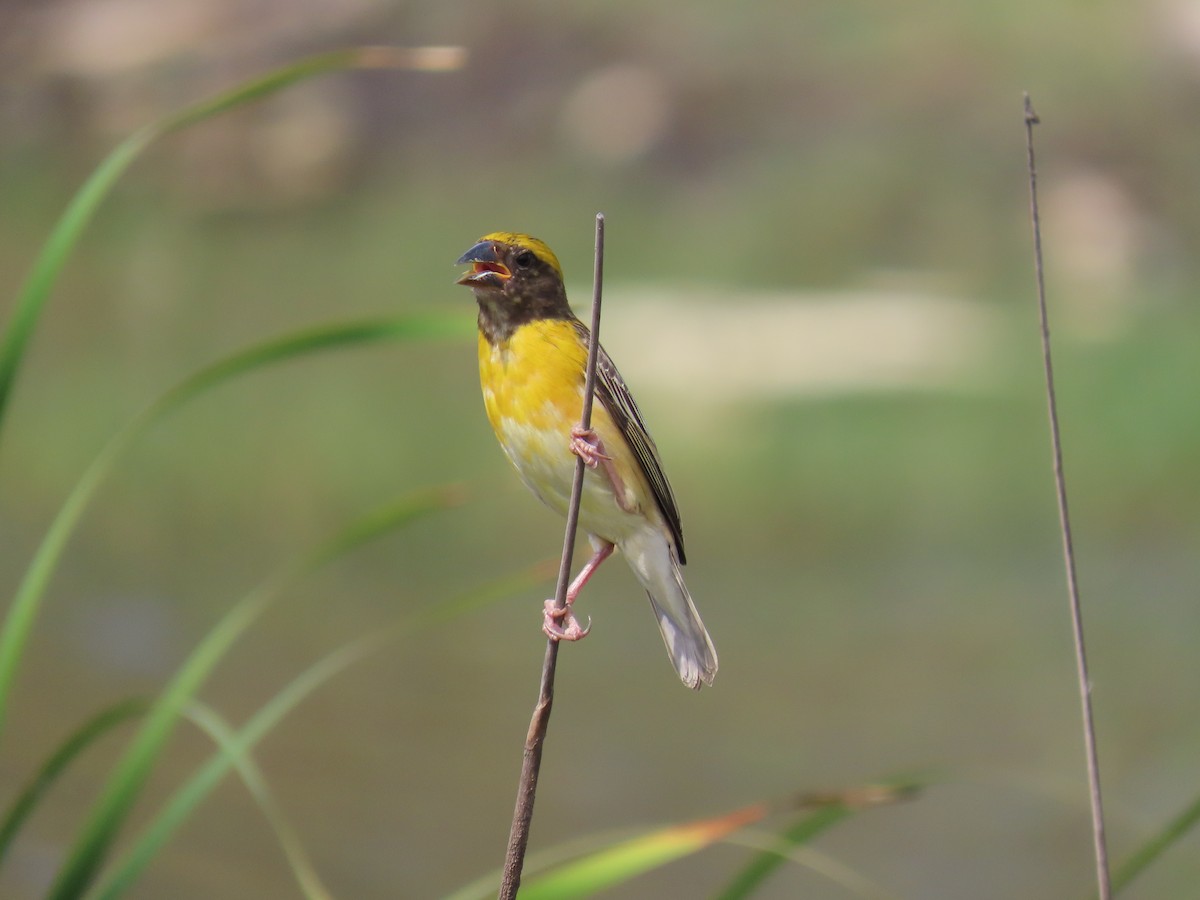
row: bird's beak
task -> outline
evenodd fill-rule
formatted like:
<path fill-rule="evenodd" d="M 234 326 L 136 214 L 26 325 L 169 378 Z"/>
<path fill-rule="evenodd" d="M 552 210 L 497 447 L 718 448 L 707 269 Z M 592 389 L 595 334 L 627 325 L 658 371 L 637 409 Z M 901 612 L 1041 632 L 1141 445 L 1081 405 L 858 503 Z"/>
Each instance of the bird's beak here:
<path fill-rule="evenodd" d="M 482 241 L 468 250 L 455 263 L 459 265 L 472 264 L 472 269 L 457 280 L 456 284 L 479 287 L 501 288 L 511 276 L 509 269 L 500 262 L 495 243 L 491 241 Z"/>

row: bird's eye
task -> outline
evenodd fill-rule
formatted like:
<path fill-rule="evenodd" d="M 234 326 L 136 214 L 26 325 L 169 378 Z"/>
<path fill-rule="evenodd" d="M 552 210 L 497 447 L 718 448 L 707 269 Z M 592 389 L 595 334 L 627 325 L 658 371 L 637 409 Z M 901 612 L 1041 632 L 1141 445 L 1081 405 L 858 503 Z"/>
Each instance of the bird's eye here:
<path fill-rule="evenodd" d="M 528 269 L 533 266 L 536 258 L 532 251 L 527 250 L 523 250 L 514 257 L 514 262 L 517 268 L 522 269 Z"/>

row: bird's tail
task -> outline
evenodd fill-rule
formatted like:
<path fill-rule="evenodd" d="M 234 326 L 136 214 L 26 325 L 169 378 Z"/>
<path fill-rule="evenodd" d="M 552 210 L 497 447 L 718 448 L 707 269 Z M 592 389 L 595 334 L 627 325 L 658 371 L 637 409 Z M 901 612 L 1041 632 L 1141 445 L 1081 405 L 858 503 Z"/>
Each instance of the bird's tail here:
<path fill-rule="evenodd" d="M 714 646 L 685 585 L 675 551 L 666 536 L 657 528 L 649 526 L 621 544 L 621 549 L 638 579 L 647 592 L 669 655 L 683 683 L 694 690 L 712 683 L 718 668 L 717 655 Z"/>

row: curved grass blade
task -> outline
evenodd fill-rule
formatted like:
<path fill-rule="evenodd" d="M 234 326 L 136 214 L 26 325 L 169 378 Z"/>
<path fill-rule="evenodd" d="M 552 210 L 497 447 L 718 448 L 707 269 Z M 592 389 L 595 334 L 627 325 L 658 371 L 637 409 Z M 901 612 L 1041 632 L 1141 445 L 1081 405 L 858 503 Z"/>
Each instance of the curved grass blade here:
<path fill-rule="evenodd" d="M 1200 797 L 1198 797 L 1174 819 L 1166 825 L 1164 829 L 1141 847 L 1127 860 L 1118 869 L 1113 875 L 1112 886 L 1115 893 L 1122 890 L 1155 861 L 1173 844 L 1179 840 L 1200 823 Z"/>
<path fill-rule="evenodd" d="M 87 721 L 72 733 L 44 763 L 24 789 L 18 794 L 0 824 L 0 862 L 5 857 L 18 831 L 44 795 L 75 758 L 98 739 L 120 724 L 144 714 L 150 705 L 146 699 L 135 698 L 112 705 Z"/>
<path fill-rule="evenodd" d="M 653 831 L 603 849 L 527 881 L 521 888 L 521 900 L 564 900 L 587 897 L 622 884 L 637 876 L 702 850 L 721 840 L 737 829 L 762 820 L 773 812 L 770 804 L 754 804 L 717 817 L 699 820 Z"/>
<path fill-rule="evenodd" d="M 241 374 L 314 352 L 386 340 L 409 340 L 470 334 L 474 327 L 468 318 L 441 314 L 416 314 L 403 317 L 336 324 L 306 329 L 258 344 L 213 363 L 188 377 L 145 408 L 113 436 L 80 477 L 45 534 L 20 583 L 0 629 L 0 734 L 4 727 L 9 693 L 22 653 L 40 607 L 42 597 L 70 537 L 96 491 L 121 456 L 146 429 L 190 399 Z"/>
<path fill-rule="evenodd" d="M 745 847 L 749 849 L 776 854 L 823 877 L 845 889 L 851 895 L 878 900 L 895 900 L 895 896 L 874 882 L 835 859 L 811 846 L 803 845 L 781 846 L 778 835 L 767 831 L 752 829 L 744 829 L 725 838 L 724 843 Z"/>
<path fill-rule="evenodd" d="M 376 632 L 344 645 L 304 670 L 252 716 L 250 720 L 173 795 L 161 811 L 89 896 L 95 900 L 114 900 L 130 887 L 162 847 L 199 804 L 208 796 L 232 766 L 237 764 L 282 718 L 314 691 L 350 666 L 399 639 L 473 611 L 503 597 L 521 591 L 549 577 L 552 571 L 549 564 L 542 564 L 467 593 L 448 603 L 435 604 L 407 617 L 393 627 Z M 297 880 L 302 881 L 303 871 L 296 871 Z"/>
<path fill-rule="evenodd" d="M 789 848 L 805 844 L 861 809 L 892 803 L 909 798 L 925 784 L 924 780 L 905 778 L 878 785 L 871 785 L 833 794 L 809 796 L 803 805 L 820 807 L 802 818 L 781 834 L 778 847 L 760 853 L 745 867 L 733 877 L 729 883 L 717 896 L 718 900 L 742 900 L 752 894 L 786 859 Z"/>
<path fill-rule="evenodd" d="M 175 725 L 178 717 L 230 646 L 288 586 L 345 552 L 391 530 L 458 501 L 461 491 L 441 488 L 419 492 L 366 517 L 370 525 L 356 522 L 307 554 L 282 566 L 229 610 L 189 656 L 153 704 L 145 720 L 107 782 L 47 897 L 56 900 L 74 900 L 88 887 Z"/>
<path fill-rule="evenodd" d="M 410 340 L 472 336 L 476 333 L 474 317 L 448 313 L 426 312 L 393 317 L 327 324 L 303 329 L 253 345 L 205 367 L 171 389 L 142 414 L 151 418 L 161 417 L 188 399 L 236 376 L 276 362 L 284 361 L 309 353 L 375 341 L 403 339 Z"/>
<path fill-rule="evenodd" d="M 589 834 L 529 853 L 526 858 L 523 874 L 526 878 L 596 852 L 598 847 L 604 848 L 642 836 L 645 829 L 637 828 L 620 828 Z M 490 900 L 495 897 L 502 877 L 502 869 L 498 868 L 457 889 L 442 900 Z"/>
<path fill-rule="evenodd" d="M 77 241 L 113 185 L 145 148 L 158 138 L 263 97 L 302 80 L 324 73 L 357 68 L 383 68 L 443 71 L 459 68 L 465 60 L 465 50 L 457 47 L 423 47 L 419 48 L 357 47 L 319 54 L 286 66 L 148 124 L 122 141 L 97 167 L 74 196 L 48 238 L 17 296 L 10 322 L 0 345 L 0 426 L 2 430 L 9 397 L 28 342 L 55 281 Z"/>
<path fill-rule="evenodd" d="M 13 312 L 0 347 L 0 429 L 3 424 L 12 387 L 27 344 L 35 328 L 42 309 L 57 277 L 76 242 L 100 203 L 123 172 L 159 132 L 151 128 L 143 128 L 124 140 L 101 163 L 74 196 L 43 246 L 42 250 L 25 282 L 18 293 Z"/>
<path fill-rule="evenodd" d="M 717 842 L 736 845 L 779 855 L 792 862 L 807 868 L 861 896 L 885 900 L 891 900 L 886 891 L 866 878 L 809 847 L 799 846 L 781 846 L 778 834 L 754 829 L 751 823 L 719 838 Z M 527 858 L 525 873 L 532 875 L 598 852 L 597 847 L 615 847 L 622 843 L 630 843 L 648 836 L 639 829 L 624 828 L 616 830 L 590 834 L 534 853 Z M 501 872 L 496 870 L 453 892 L 444 900 L 487 900 L 495 895 Z M 578 896 L 590 896 L 594 889 L 587 885 L 581 885 L 586 894 Z M 705 849 L 706 844 L 696 849 Z"/>
<path fill-rule="evenodd" d="M 283 850 L 289 865 L 306 900 L 332 900 L 332 895 L 322 882 L 307 854 L 295 830 L 275 801 L 261 770 L 250 756 L 236 748 L 237 736 L 231 725 L 214 710 L 204 704 L 193 703 L 183 712 L 187 717 L 208 734 L 221 749 L 223 758 L 228 758 L 233 765 L 274 832 Z M 119 887 L 110 896 L 119 896 L 122 891 Z"/>
<path fill-rule="evenodd" d="M 871 785 L 835 793 L 799 795 L 782 803 L 759 803 L 721 815 L 648 831 L 625 839 L 613 839 L 597 835 L 536 854 L 526 867 L 526 875 L 539 870 L 545 873 L 526 879 L 521 888 L 521 900 L 566 900 L 589 897 L 721 842 L 736 841 L 734 834 L 781 811 L 803 807 L 818 808 L 787 833 L 787 841 L 774 837 L 774 844 L 760 856 L 779 864 L 795 856 L 795 847 L 813 838 L 858 809 L 907 798 L 917 787 L 916 781 L 897 782 L 889 785 Z M 448 900 L 467 900 L 494 895 L 501 875 L 498 870 L 453 893 Z M 731 893 L 732 886 L 721 896 L 745 896 Z M 608 844 L 598 850 L 594 849 L 598 842 Z"/>
<path fill-rule="evenodd" d="M 521 900 L 570 900 L 587 897 L 622 884 L 638 876 L 722 842 L 738 842 L 736 834 L 771 815 L 799 807 L 817 808 L 784 835 L 775 839 L 720 896 L 743 897 L 780 864 L 796 857 L 796 849 L 859 809 L 906 799 L 922 784 L 908 778 L 883 785 L 870 785 L 834 793 L 804 794 L 781 803 L 763 803 L 745 807 L 723 815 L 644 832 L 633 837 L 608 843 L 609 837 L 595 836 L 535 854 L 526 868 L 527 873 L 556 866 L 544 874 L 526 880 L 521 889 Z M 494 895 L 501 875 L 498 870 L 453 893 L 448 900 L 467 900 Z M 872 890 L 874 886 L 852 875 L 846 882 Z M 609 844 L 595 851 L 597 842 Z M 764 860 L 771 860 L 770 868 L 763 867 Z M 558 864 L 567 856 L 577 858 Z M 840 870 L 830 877 L 841 878 Z M 581 857 L 576 848 L 585 850 Z"/>
<path fill-rule="evenodd" d="M 789 848 L 804 845 L 851 815 L 848 807 L 839 804 L 818 810 L 803 817 L 778 837 L 776 847 L 763 850 L 744 869 L 737 873 L 725 888 L 716 895 L 717 900 L 733 900 L 750 896 L 754 890 L 781 866 L 786 859 L 786 852 Z"/>

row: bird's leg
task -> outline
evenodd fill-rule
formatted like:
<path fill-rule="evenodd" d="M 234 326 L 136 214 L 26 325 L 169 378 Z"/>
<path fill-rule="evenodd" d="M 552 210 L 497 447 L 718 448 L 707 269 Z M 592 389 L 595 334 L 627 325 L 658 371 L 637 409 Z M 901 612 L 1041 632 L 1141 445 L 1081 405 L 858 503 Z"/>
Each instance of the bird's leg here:
<path fill-rule="evenodd" d="M 602 541 L 591 558 L 567 589 L 566 596 L 566 602 L 568 606 L 573 605 L 580 592 L 601 564 L 614 552 L 615 546 L 612 542 Z"/>
<path fill-rule="evenodd" d="M 608 479 L 613 490 L 615 499 L 619 507 L 627 513 L 635 513 L 636 509 L 627 499 L 624 483 L 602 441 L 594 430 L 581 428 L 578 424 L 571 429 L 570 451 L 581 458 L 587 467 L 594 469 L 601 467 Z"/>
<path fill-rule="evenodd" d="M 572 611 L 573 605 L 581 590 L 603 561 L 614 552 L 614 543 L 603 541 L 590 559 L 570 585 L 566 591 L 565 606 L 556 608 L 554 598 L 545 601 L 543 632 L 552 639 L 573 641 L 582 639 L 589 633 L 591 625 L 584 627 L 579 624 Z M 556 620 L 563 620 L 562 625 Z"/>

